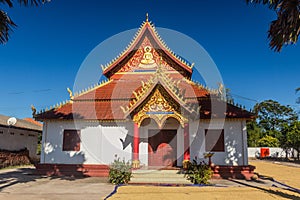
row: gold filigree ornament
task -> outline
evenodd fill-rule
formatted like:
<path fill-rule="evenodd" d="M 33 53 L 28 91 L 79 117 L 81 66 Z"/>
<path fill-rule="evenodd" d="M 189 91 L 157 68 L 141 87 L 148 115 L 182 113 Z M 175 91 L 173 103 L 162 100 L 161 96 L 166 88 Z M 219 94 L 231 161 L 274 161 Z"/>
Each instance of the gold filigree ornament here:
<path fill-rule="evenodd" d="M 151 119 L 155 120 L 159 127 L 160 128 L 162 128 L 165 122 L 168 118 L 174 118 L 178 120 L 182 127 L 184 126 L 184 123 L 188 120 L 176 111 L 179 110 L 179 106 L 174 104 L 170 105 L 171 101 L 166 99 L 157 88 L 150 99 L 143 107 L 139 112 L 134 115 L 133 120 L 136 123 L 140 126 L 143 120 L 149 118 L 153 118 Z"/>

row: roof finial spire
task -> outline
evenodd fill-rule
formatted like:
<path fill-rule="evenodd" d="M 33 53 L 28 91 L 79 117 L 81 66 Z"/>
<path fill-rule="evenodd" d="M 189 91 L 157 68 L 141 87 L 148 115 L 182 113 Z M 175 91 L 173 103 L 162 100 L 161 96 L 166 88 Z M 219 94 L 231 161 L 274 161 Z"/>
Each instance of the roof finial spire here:
<path fill-rule="evenodd" d="M 146 22 L 150 21 L 149 20 L 149 16 L 147 12 L 146 14 Z"/>

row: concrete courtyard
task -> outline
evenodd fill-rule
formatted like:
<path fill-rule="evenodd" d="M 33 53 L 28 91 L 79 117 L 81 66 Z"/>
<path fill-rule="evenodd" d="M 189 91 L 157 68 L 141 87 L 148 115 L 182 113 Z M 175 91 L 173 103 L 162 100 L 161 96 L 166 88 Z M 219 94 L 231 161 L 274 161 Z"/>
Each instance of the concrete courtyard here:
<path fill-rule="evenodd" d="M 292 191 L 285 187 L 270 180 L 271 177 L 283 184 L 286 184 L 294 188 L 300 188 L 300 167 L 297 165 L 288 165 L 281 163 L 277 163 L 262 161 L 251 161 L 251 164 L 257 166 L 256 172 L 266 177 L 258 181 L 226 180 L 212 180 L 212 183 L 219 187 L 197 187 L 189 186 L 177 187 L 155 186 L 134 185 L 122 186 L 118 188 L 116 193 L 112 195 L 109 199 L 190 199 L 280 199 L 300 199 L 300 193 L 296 191 Z M 0 200 L 4 199 L 17 200 L 40 200 L 44 199 L 51 200 L 58 200 L 62 199 L 66 200 L 85 199 L 83 200 L 103 199 L 113 191 L 115 186 L 108 183 L 106 178 L 81 178 L 77 179 L 65 177 L 45 177 L 32 175 L 34 168 L 19 168 L 17 169 L 10 169 L 0 170 Z"/>
<path fill-rule="evenodd" d="M 14 200 L 59 200 L 76 200 L 74 199 L 97 200 L 102 199 L 110 193 L 114 189 L 113 185 L 107 183 L 107 178 L 98 178 L 94 177 L 77 179 L 68 177 L 44 177 L 32 175 L 34 168 L 21 168 L 19 169 L 0 170 L 0 200 L 7 200 L 5 199 Z"/>

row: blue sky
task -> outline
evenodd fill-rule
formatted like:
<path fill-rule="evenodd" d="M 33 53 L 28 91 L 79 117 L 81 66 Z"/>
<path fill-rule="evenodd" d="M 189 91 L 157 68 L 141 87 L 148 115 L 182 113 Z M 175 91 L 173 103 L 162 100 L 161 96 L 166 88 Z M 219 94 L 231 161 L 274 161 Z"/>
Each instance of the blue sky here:
<path fill-rule="evenodd" d="M 226 87 L 230 88 L 237 102 L 245 105 L 249 108 L 257 102 L 269 99 L 274 99 L 285 105 L 291 105 L 297 109 L 295 89 L 300 86 L 300 82 L 298 77 L 300 73 L 299 58 L 300 49 L 299 44 L 283 48 L 282 53 L 276 53 L 268 48 L 267 31 L 270 23 L 276 17 L 273 12 L 262 6 L 248 6 L 243 0 L 221 1 L 195 1 L 191 0 L 181 1 L 174 0 L 154 1 L 106 1 L 90 0 L 54 1 L 37 8 L 25 8 L 17 6 L 12 9 L 2 7 L 18 25 L 7 44 L 0 47 L 0 66 L 2 70 L 0 74 L 1 84 L 0 114 L 15 116 L 19 118 L 30 117 L 31 113 L 30 105 L 34 104 L 38 110 L 69 98 L 66 87 L 73 87 L 76 74 L 87 55 L 100 43 L 110 37 L 123 31 L 139 27 L 148 11 L 151 20 L 158 27 L 162 27 L 178 31 L 187 35 L 195 40 L 204 47 L 216 64 L 221 74 Z M 238 96 L 252 99 L 247 100 Z"/>

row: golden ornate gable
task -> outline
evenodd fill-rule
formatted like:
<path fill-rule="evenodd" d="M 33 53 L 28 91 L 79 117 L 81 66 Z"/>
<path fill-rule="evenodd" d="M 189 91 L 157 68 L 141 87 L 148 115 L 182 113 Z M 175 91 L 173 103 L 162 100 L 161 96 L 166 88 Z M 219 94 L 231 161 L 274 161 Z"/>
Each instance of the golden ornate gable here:
<path fill-rule="evenodd" d="M 163 127 L 164 124 L 167 119 L 171 117 L 177 119 L 180 123 L 183 128 L 185 122 L 188 120 L 177 111 L 180 111 L 180 106 L 175 104 L 171 104 L 172 100 L 167 98 L 162 95 L 161 91 L 157 88 L 152 95 L 149 100 L 142 108 L 139 112 L 134 115 L 133 120 L 136 123 L 140 126 L 143 120 L 147 118 L 149 118 L 154 119 L 160 128 Z"/>
<path fill-rule="evenodd" d="M 169 67 L 170 70 L 174 70 L 180 72 L 185 77 L 190 78 L 192 73 L 192 69 L 194 64 L 188 62 L 173 52 L 166 44 L 162 39 L 151 22 L 146 20 L 147 21 L 143 22 L 130 43 L 119 55 L 103 66 L 102 64 L 101 66 L 104 74 L 108 79 L 116 73 L 127 72 L 131 72 L 137 69 L 140 64 L 144 65 L 144 67 L 151 68 L 151 64 L 158 63 L 159 57 L 163 57 L 166 58 L 166 63 L 162 63 Z M 144 48 L 148 46 L 152 49 L 146 48 Z M 165 64 L 170 63 L 167 65 Z"/>
<path fill-rule="evenodd" d="M 145 71 L 152 70 L 156 70 L 158 65 L 161 64 L 164 66 L 165 70 L 171 71 L 175 71 L 166 61 L 162 60 L 161 61 L 161 57 L 151 43 L 148 37 L 146 36 L 141 44 L 129 61 L 116 73 L 133 72 L 138 69 L 140 72 Z"/>

